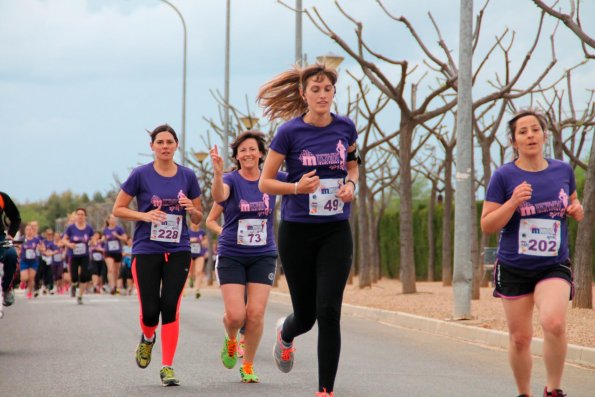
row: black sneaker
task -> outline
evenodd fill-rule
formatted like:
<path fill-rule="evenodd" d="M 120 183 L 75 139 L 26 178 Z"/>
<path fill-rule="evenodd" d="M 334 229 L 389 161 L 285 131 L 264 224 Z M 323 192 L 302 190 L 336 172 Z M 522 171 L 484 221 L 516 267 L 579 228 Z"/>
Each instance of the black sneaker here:
<path fill-rule="evenodd" d="M 15 297 L 13 289 L 12 288 L 4 292 L 3 296 L 3 300 L 2 304 L 7 307 L 12 305 L 14 303 L 15 299 Z"/>

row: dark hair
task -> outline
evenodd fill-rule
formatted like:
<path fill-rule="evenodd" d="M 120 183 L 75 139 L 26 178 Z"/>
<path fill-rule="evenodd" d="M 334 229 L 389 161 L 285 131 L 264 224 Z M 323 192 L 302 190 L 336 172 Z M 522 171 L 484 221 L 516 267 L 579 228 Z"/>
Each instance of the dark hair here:
<path fill-rule="evenodd" d="M 260 89 L 257 96 L 257 101 L 264 109 L 263 115 L 271 120 L 279 118 L 286 120 L 302 115 L 308 110 L 308 107 L 300 94 L 306 90 L 308 80 L 313 78 L 317 82 L 321 82 L 326 76 L 334 87 L 336 83 L 338 75 L 336 70 L 327 67 L 323 64 L 313 64 L 302 68 L 296 67 L 282 73 L 263 85 Z"/>
<path fill-rule="evenodd" d="M 80 207 L 75 210 L 75 215 L 79 210 L 84 212 L 85 216 L 87 215 L 87 212 L 85 208 Z"/>
<path fill-rule="evenodd" d="M 509 120 L 507 124 L 508 126 L 507 130 L 508 130 L 510 140 L 513 144 L 515 141 L 515 133 L 517 125 L 518 120 L 523 117 L 528 116 L 534 116 L 538 121 L 544 133 L 547 128 L 547 120 L 545 116 L 540 112 L 534 109 L 524 109 L 514 114 L 513 118 Z"/>
<path fill-rule="evenodd" d="M 162 132 L 167 132 L 171 133 L 176 143 L 178 143 L 178 138 L 176 133 L 172 127 L 168 124 L 165 124 L 158 126 L 150 133 L 151 141 L 153 144 L 155 140 L 157 135 Z"/>
<path fill-rule="evenodd" d="M 241 144 L 245 141 L 249 139 L 255 139 L 257 143 L 259 151 L 264 155 L 266 152 L 266 147 L 265 136 L 263 132 L 250 130 L 250 131 L 241 132 L 231 144 L 230 146 L 232 150 L 232 157 L 236 163 L 237 169 L 241 169 L 240 162 L 236 158 L 238 153 L 238 149 Z M 259 167 L 264 161 L 262 156 L 259 160 Z"/>

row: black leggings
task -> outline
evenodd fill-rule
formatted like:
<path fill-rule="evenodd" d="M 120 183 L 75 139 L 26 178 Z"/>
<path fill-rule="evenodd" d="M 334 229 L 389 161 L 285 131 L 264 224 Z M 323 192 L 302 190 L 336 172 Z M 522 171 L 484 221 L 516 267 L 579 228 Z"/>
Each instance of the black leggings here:
<path fill-rule="evenodd" d="M 137 285 L 141 307 L 142 319 L 143 324 L 150 327 L 158 325 L 160 313 L 162 318 L 162 324 L 172 323 L 176 320 L 179 300 L 187 278 L 191 259 L 190 251 L 167 254 L 138 254 L 133 256 L 133 274 Z"/>
<path fill-rule="evenodd" d="M 91 281 L 91 277 L 89 269 L 89 256 L 85 256 L 81 257 L 71 257 L 70 267 L 71 281 L 75 284 L 79 282 L 84 283 Z M 79 269 L 80 271 L 80 277 L 79 274 Z"/>
<path fill-rule="evenodd" d="M 293 313 L 287 317 L 282 332 L 282 339 L 289 342 L 296 337 L 309 331 L 318 320 L 318 345 L 319 391 L 326 387 L 327 393 L 333 390 L 339 360 L 341 345 L 340 320 L 343 294 L 352 262 L 353 244 L 349 221 L 322 223 L 300 223 L 283 221 L 280 226 L 278 243 L 279 253 L 292 299 Z"/>

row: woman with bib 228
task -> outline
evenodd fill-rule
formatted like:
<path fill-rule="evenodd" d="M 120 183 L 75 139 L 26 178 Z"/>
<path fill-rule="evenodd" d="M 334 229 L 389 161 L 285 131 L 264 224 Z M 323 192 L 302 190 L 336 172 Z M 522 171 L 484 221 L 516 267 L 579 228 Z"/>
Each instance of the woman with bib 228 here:
<path fill-rule="evenodd" d="M 114 206 L 113 213 L 117 217 L 136 221 L 132 251 L 133 257 L 132 271 L 138 294 L 141 307 L 141 339 L 136 352 L 136 362 L 139 367 L 146 368 L 151 360 L 151 353 L 156 337 L 155 332 L 161 315 L 162 368 L 160 374 L 163 386 L 178 385 L 179 381 L 175 376 L 172 366 L 179 335 L 179 307 L 191 260 L 189 237 L 185 216 L 189 214 L 193 223 L 200 223 L 202 214 L 198 181 L 193 171 L 174 162 L 173 158 L 178 146 L 178 139 L 174 130 L 167 124 L 156 127 L 151 133 L 151 147 L 155 157 L 155 161 L 136 168 L 122 185 Z M 137 200 L 138 211 L 130 209 L 129 205 L 134 196 Z"/>
<path fill-rule="evenodd" d="M 281 118 L 289 121 L 280 126 L 273 139 L 264 165 L 259 187 L 264 193 L 285 195 L 282 204 L 282 221 L 279 231 L 279 252 L 292 299 L 293 313 L 278 322 L 276 343 L 274 353 L 276 364 L 281 371 L 289 372 L 293 365 L 293 339 L 310 330 L 318 321 L 318 355 L 319 377 L 318 396 L 332 396 L 341 347 L 340 318 L 343 294 L 352 261 L 353 242 L 349 224 L 350 204 L 354 197 L 355 183 L 358 178 L 356 147 L 357 132 L 353 122 L 347 118 L 330 112 L 335 92 L 337 74 L 334 70 L 315 64 L 302 69 L 296 68 L 281 74 L 264 85 L 258 95 L 259 103 L 265 107 L 264 114 L 271 119 Z M 288 175 L 288 183 L 276 180 L 277 172 L 284 161 Z"/>
<path fill-rule="evenodd" d="M 254 131 L 240 133 L 231 145 L 233 158 L 238 169 L 223 175 L 223 161 L 219 154 L 216 146 L 210 151 L 214 172 L 212 191 L 215 202 L 207 219 L 207 227 L 219 235 L 216 271 L 225 306 L 223 321 L 226 332 L 221 357 L 224 366 L 230 369 L 235 366 L 238 349 L 237 334 L 241 327 L 245 325 L 243 361 L 240 371 L 241 381 L 247 383 L 258 383 L 260 378 L 253 372 L 253 363 L 263 330 L 265 312 L 276 269 L 277 248 L 274 240 L 273 221 L 276 196 L 260 192 L 257 185 L 262 173 L 260 169 L 266 150 L 264 134 Z M 225 223 L 222 228 L 216 221 L 224 214 Z M 284 181 L 287 173 L 279 172 L 277 177 Z"/>
<path fill-rule="evenodd" d="M 509 136 L 518 157 L 496 170 L 491 179 L 486 194 L 481 221 L 482 230 L 486 233 L 494 233 L 501 230 L 494 277 L 495 287 L 494 296 L 501 297 L 509 331 L 509 359 L 520 396 L 531 396 L 531 375 L 532 361 L 530 347 L 533 334 L 532 322 L 534 306 L 538 310 L 540 323 L 544 333 L 543 353 L 547 376 L 547 381 L 543 397 L 558 397 L 565 396 L 561 389 L 561 380 L 567 348 L 566 329 L 566 315 L 569 297 L 573 297 L 573 283 L 569 257 L 566 216 L 570 216 L 580 222 L 584 217 L 583 209 L 577 197 L 575 180 L 572 168 L 562 161 L 544 158 L 543 149 L 546 138 L 546 121 L 544 116 L 531 109 L 517 114 L 508 122 Z"/>

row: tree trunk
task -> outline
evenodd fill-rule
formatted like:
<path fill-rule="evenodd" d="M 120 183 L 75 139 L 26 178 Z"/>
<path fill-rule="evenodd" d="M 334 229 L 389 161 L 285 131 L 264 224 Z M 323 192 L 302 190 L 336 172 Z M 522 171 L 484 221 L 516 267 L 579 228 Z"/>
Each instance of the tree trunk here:
<path fill-rule="evenodd" d="M 411 154 L 412 138 L 414 127 L 412 122 L 406 124 L 402 121 L 399 139 L 400 147 L 400 181 L 399 185 L 400 195 L 400 278 L 402 285 L 402 293 L 407 294 L 416 292 L 416 282 L 413 240 L 412 180 L 411 169 Z"/>
<path fill-rule="evenodd" d="M 586 174 L 585 185 L 583 195 L 583 205 L 585 213 L 585 217 L 579 225 L 575 246 L 574 267 L 574 273 L 576 285 L 576 294 L 573 301 L 573 307 L 580 308 L 593 308 L 592 283 L 593 285 L 593 246 L 592 235 L 595 228 L 595 140 L 591 145 L 590 155 Z"/>
<path fill-rule="evenodd" d="M 454 193 L 452 183 L 452 174 L 453 156 L 452 147 L 445 150 L 445 173 L 444 206 L 443 219 L 442 252 L 442 278 L 443 286 L 452 286 L 452 243 L 452 206 Z"/>
<path fill-rule="evenodd" d="M 360 288 L 371 287 L 371 271 L 370 254 L 369 237 L 370 233 L 369 228 L 369 224 L 367 219 L 366 202 L 367 198 L 366 171 L 365 158 L 363 158 L 359 174 L 359 183 L 358 198 L 354 204 L 358 206 L 357 212 L 358 214 L 358 260 L 359 266 L 358 271 Z"/>
<path fill-rule="evenodd" d="M 427 267 L 428 271 L 427 280 L 430 281 L 434 281 L 435 261 L 436 254 L 435 243 L 434 217 L 435 213 L 435 205 L 437 190 L 436 182 L 432 180 L 432 186 L 430 198 L 428 208 L 428 246 L 429 250 L 428 255 L 428 260 Z"/>
<path fill-rule="evenodd" d="M 483 181 L 486 192 L 490 181 L 492 173 L 491 168 L 491 158 L 490 147 L 493 143 L 493 139 L 492 141 L 482 144 L 482 155 L 483 177 Z M 487 287 L 489 282 L 490 277 L 485 277 L 484 262 L 482 254 L 484 250 L 488 245 L 489 241 L 489 236 L 481 231 L 481 238 L 479 248 L 479 259 L 481 276 L 481 280 L 480 287 Z"/>

